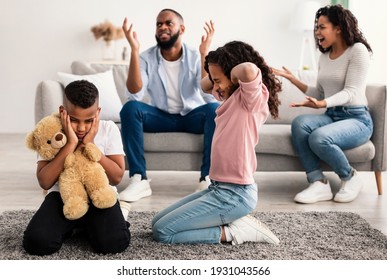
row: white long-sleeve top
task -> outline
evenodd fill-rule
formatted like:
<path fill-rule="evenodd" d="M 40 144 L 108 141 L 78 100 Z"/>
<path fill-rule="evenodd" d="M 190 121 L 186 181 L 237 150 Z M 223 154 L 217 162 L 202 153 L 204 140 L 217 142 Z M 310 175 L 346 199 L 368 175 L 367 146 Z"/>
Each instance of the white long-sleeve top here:
<path fill-rule="evenodd" d="M 321 100 L 325 98 L 327 104 L 327 108 L 337 106 L 367 106 L 368 104 L 365 93 L 370 59 L 370 55 L 365 45 L 361 43 L 356 43 L 352 46 L 348 47 L 342 55 L 335 59 L 329 59 L 329 52 L 321 54 L 319 61 L 319 67 L 316 87 L 308 86 L 307 92 L 305 94 Z"/>

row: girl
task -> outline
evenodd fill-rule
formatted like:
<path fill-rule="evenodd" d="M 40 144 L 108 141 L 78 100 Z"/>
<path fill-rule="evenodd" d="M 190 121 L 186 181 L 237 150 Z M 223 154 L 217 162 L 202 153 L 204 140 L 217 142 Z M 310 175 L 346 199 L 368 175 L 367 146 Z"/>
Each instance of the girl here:
<path fill-rule="evenodd" d="M 233 41 L 211 52 L 206 56 L 204 68 L 210 74 L 203 78 L 201 84 L 204 91 L 212 94 L 219 100 L 223 102 L 217 110 L 216 125 L 212 145 L 210 175 L 211 183 L 208 188 L 188 196 L 168 207 L 155 216 L 152 222 L 153 235 L 155 240 L 165 243 L 211 243 L 230 242 L 235 245 L 247 242 L 263 242 L 278 244 L 279 240 L 264 224 L 249 214 L 255 209 L 257 202 L 257 187 L 253 176 L 257 166 L 255 148 L 258 142 L 258 133 L 261 126 L 266 120 L 269 114 L 276 118 L 278 114 L 278 93 L 281 89 L 281 85 L 263 59 L 250 45 L 237 41 Z"/>
<path fill-rule="evenodd" d="M 315 35 L 316 45 L 322 53 L 319 62 L 319 69 L 316 87 L 310 87 L 300 81 L 287 69 L 283 66 L 283 70 L 274 70 L 275 74 L 285 77 L 307 95 L 304 102 L 291 105 L 318 108 L 327 108 L 324 115 L 302 115 L 295 118 L 292 124 L 292 142 L 306 171 L 309 187 L 296 195 L 295 201 L 301 203 L 314 203 L 320 201 L 331 200 L 333 196 L 329 182 L 323 173 L 320 164 L 320 160 L 326 162 L 342 180 L 341 188 L 334 198 L 335 202 L 349 202 L 354 200 L 358 195 L 363 185 L 356 171 L 349 163 L 343 151 L 362 145 L 370 139 L 373 131 L 373 123 L 367 107 L 367 100 L 365 94 L 366 84 L 371 48 L 358 27 L 357 20 L 351 12 L 339 5 L 322 7 L 317 11 L 315 19 Z"/>

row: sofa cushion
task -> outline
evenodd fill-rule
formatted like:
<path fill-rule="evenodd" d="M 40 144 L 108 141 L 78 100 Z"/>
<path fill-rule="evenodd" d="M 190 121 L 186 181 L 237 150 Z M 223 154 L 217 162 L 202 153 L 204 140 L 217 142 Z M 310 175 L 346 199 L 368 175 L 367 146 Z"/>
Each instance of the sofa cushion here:
<path fill-rule="evenodd" d="M 107 71 L 112 69 L 117 92 L 122 104 L 124 104 L 127 100 L 125 93 L 126 83 L 129 65 L 123 64 L 116 64 L 90 63 L 83 61 L 74 61 L 71 65 L 71 70 L 73 74 L 80 75 L 87 75 L 99 73 Z"/>
<path fill-rule="evenodd" d="M 277 124 L 269 124 L 263 126 L 260 130 L 259 144 L 256 147 L 256 153 L 286 155 L 295 157 L 297 156 L 292 144 L 291 135 L 291 125 Z M 372 160 L 375 156 L 375 148 L 374 144 L 370 140 L 364 144 L 358 147 L 344 151 L 349 161 L 352 163 L 366 162 Z"/>
<path fill-rule="evenodd" d="M 66 86 L 70 83 L 76 80 L 80 80 L 84 79 L 94 84 L 98 88 L 99 94 L 99 104 L 101 108 L 100 119 L 105 120 L 111 120 L 115 122 L 120 122 L 120 117 L 119 113 L 122 107 L 121 101 L 118 95 L 113 76 L 112 70 L 107 70 L 109 71 L 95 74 L 83 75 L 67 74 L 69 73 L 57 72 L 60 78 L 63 85 Z"/>

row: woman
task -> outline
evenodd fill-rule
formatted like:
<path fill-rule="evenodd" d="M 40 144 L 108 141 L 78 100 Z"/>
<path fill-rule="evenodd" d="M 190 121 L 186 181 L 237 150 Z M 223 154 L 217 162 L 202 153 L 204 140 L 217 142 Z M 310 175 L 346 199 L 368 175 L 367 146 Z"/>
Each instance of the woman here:
<path fill-rule="evenodd" d="M 274 73 L 286 78 L 306 94 L 306 101 L 290 105 L 295 107 L 302 106 L 314 108 L 328 108 L 323 115 L 302 115 L 295 118 L 292 123 L 292 142 L 306 171 L 309 187 L 296 195 L 295 201 L 301 203 L 314 203 L 320 201 L 332 200 L 333 196 L 330 185 L 320 166 L 321 160 L 329 165 L 342 181 L 340 190 L 334 197 L 335 202 L 349 202 L 354 200 L 362 189 L 363 184 L 356 171 L 349 163 L 343 151 L 362 145 L 370 139 L 373 131 L 373 123 L 368 110 L 365 92 L 366 88 L 366 81 L 372 49 L 358 28 L 357 20 L 351 12 L 340 5 L 321 7 L 317 12 L 315 18 L 315 36 L 316 44 L 321 53 L 316 87 L 310 87 L 300 81 L 285 67 L 281 70 L 273 69 Z"/>

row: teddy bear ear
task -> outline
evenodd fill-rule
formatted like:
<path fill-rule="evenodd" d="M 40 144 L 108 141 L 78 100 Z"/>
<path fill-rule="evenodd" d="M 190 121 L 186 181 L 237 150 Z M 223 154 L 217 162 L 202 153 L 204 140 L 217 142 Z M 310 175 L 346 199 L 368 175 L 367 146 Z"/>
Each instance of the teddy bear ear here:
<path fill-rule="evenodd" d="M 31 133 L 28 133 L 25 140 L 26 144 L 27 147 L 32 150 L 36 150 L 36 148 L 34 144 L 34 139 L 33 132 L 29 132 Z"/>

